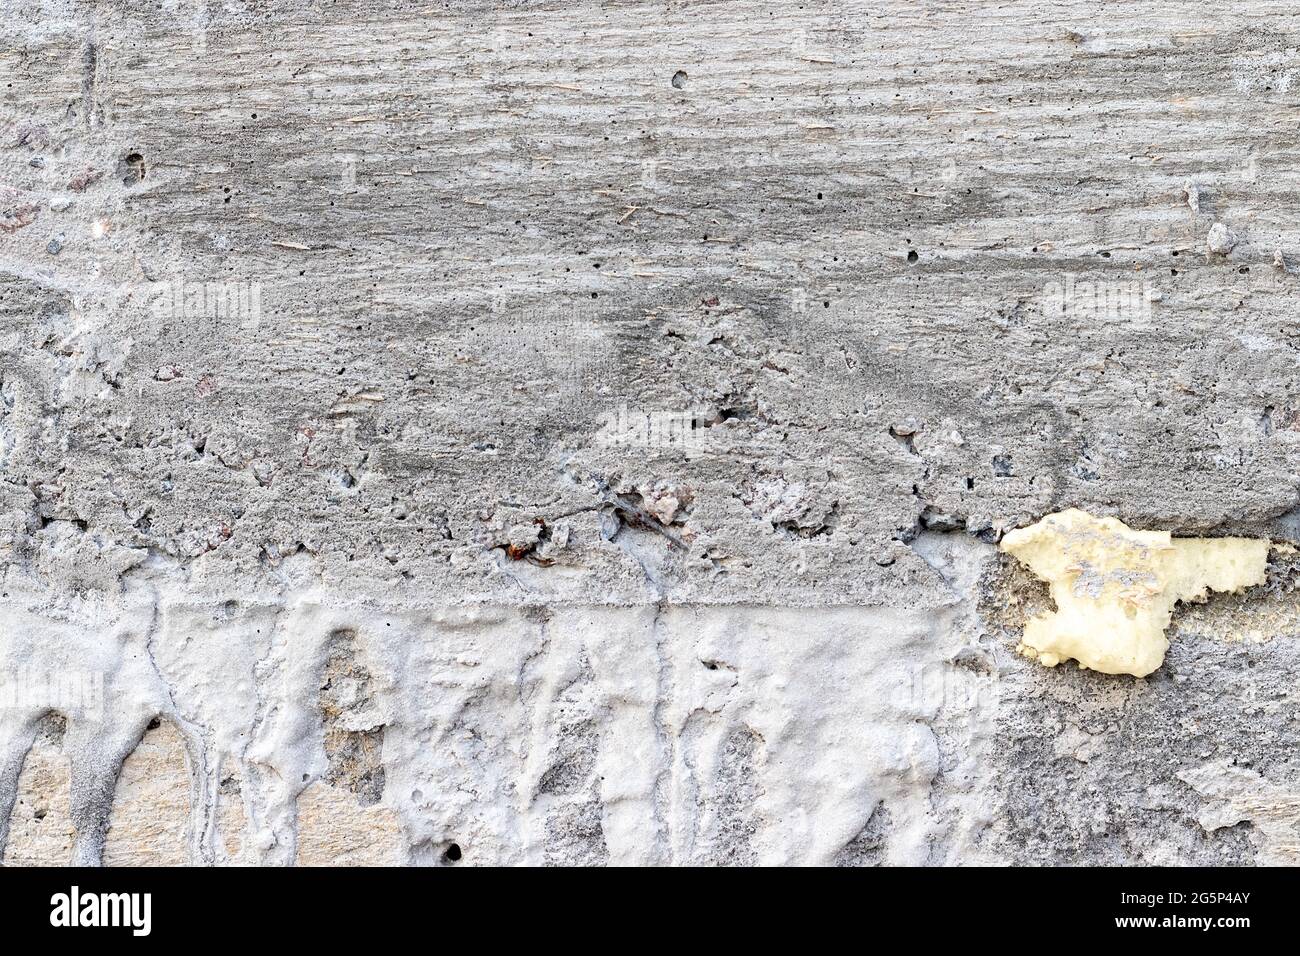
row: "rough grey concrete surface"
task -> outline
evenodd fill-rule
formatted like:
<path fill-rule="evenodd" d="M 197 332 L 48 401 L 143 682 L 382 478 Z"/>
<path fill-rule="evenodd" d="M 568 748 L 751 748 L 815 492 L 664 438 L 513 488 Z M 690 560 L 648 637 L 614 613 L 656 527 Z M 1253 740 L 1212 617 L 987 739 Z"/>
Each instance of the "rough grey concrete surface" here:
<path fill-rule="evenodd" d="M 0 845 L 5 863 L 382 864 L 1169 864 L 1297 862 L 1297 574 L 1286 543 L 1300 543 L 1297 106 L 1300 38 L 1292 4 L 839 2 L 488 3 L 0 0 Z M 1019 630 L 1047 591 L 994 547 L 1003 532 L 1069 506 L 1174 534 L 1255 536 L 1276 542 L 1267 585 L 1176 611 L 1165 666 L 1142 680 L 1037 664 L 1014 655 Z"/>

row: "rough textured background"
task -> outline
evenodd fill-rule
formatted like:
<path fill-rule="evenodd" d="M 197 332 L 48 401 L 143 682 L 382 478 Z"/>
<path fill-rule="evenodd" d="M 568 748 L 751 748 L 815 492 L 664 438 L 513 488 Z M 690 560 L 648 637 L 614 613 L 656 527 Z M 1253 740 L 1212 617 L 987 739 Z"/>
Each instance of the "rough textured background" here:
<path fill-rule="evenodd" d="M 1295 567 L 1280 549 L 1267 586 L 1176 613 L 1167 665 L 1145 681 L 1040 667 L 1012 654 L 1025 613 L 1045 601 L 1043 589 L 994 550 L 1001 532 L 1072 504 L 1145 528 L 1300 540 L 1296 289 L 1300 236 L 1296 134 L 1300 45 L 1292 5 L 1254 1 L 1231 10 L 1178 3 L 466 3 L 0 0 L 0 673 L 0 844 L 5 862 L 208 863 L 1294 863 L 1300 850 Z"/>

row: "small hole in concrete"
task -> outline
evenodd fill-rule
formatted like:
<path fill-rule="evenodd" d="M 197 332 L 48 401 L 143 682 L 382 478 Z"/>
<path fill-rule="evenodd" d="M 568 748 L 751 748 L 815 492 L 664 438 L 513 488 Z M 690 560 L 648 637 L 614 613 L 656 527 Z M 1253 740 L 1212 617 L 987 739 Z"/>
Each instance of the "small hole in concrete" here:
<path fill-rule="evenodd" d="M 125 186 L 131 186 L 143 180 L 146 174 L 145 163 L 142 155 L 138 152 L 131 152 L 124 157 L 121 164 L 122 181 Z"/>
<path fill-rule="evenodd" d="M 452 842 L 444 852 L 445 859 L 452 863 L 457 862 L 462 858 L 462 852 L 458 844 Z"/>
<path fill-rule="evenodd" d="M 672 86 L 677 89 L 683 89 L 685 86 L 688 78 L 688 74 L 685 71 L 679 70 L 673 74 L 671 81 Z"/>
<path fill-rule="evenodd" d="M 919 259 L 918 253 L 914 250 L 909 250 L 907 256 L 907 260 L 909 264 L 915 264 Z"/>

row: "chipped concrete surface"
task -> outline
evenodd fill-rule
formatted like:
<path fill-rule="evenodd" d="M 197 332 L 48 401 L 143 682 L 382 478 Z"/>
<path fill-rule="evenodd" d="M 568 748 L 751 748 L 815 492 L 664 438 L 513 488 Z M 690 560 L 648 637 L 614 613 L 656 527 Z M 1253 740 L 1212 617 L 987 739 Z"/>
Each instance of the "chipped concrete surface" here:
<path fill-rule="evenodd" d="M 191 815 L 189 806 L 191 783 L 194 777 L 187 758 L 184 741 L 175 724 L 159 720 L 152 723 L 139 743 L 123 763 L 114 787 L 114 796 L 104 843 L 103 861 L 106 866 L 177 866 L 188 862 L 187 829 Z"/>
<path fill-rule="evenodd" d="M 1295 744 L 1297 465 L 1300 461 L 1294 116 L 1300 55 L 1292 10 L 1264 2 L 1188 14 L 1186 3 L 808 4 L 461 2 L 420 10 L 391 2 L 110 4 L 0 3 L 0 837 L 5 863 L 375 864 L 1269 862 L 1288 859 Z M 1036 665 L 1014 655 L 1026 618 L 1052 608 L 1044 587 L 995 549 L 1003 533 L 1071 506 L 1171 535 L 1274 541 L 1266 583 L 1174 613 L 1165 665 L 1142 680 Z"/>

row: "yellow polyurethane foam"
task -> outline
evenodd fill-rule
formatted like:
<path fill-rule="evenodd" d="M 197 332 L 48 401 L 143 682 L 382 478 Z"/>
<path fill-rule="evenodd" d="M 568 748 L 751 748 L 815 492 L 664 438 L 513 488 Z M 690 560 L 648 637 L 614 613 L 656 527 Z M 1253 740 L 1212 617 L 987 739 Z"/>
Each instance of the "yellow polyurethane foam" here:
<path fill-rule="evenodd" d="M 1172 538 L 1168 532 L 1134 530 L 1115 518 L 1096 518 L 1079 509 L 1068 509 L 1006 534 L 1000 545 L 1048 584 L 1057 610 L 1029 619 L 1018 651 L 1050 668 L 1067 659 L 1103 673 L 1147 676 L 1161 666 L 1169 643 L 1164 635 L 1176 601 L 1202 601 L 1210 591 L 1235 591 L 1264 582 L 1270 542 L 1259 538 Z"/>

